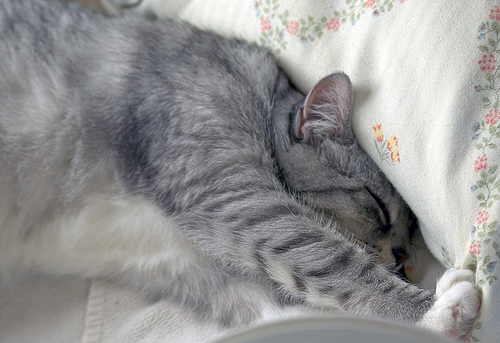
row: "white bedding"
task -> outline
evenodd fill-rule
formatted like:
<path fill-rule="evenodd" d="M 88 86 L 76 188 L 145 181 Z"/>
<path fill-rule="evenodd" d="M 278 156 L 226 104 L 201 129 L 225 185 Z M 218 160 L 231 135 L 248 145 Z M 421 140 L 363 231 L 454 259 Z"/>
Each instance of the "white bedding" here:
<path fill-rule="evenodd" d="M 397 187 L 418 216 L 427 245 L 443 265 L 474 269 L 484 298 L 481 314 L 470 337 L 465 341 L 495 343 L 500 335 L 499 317 L 500 289 L 498 261 L 500 257 L 500 172 L 497 167 L 500 163 L 500 72 L 500 2 L 488 0 L 462 1 L 406 0 L 303 0 L 188 0 L 182 1 L 142 0 L 142 10 L 153 11 L 159 15 L 177 16 L 198 26 L 232 37 L 237 37 L 269 47 L 299 88 L 306 92 L 320 77 L 339 69 L 350 75 L 355 89 L 355 110 L 354 127 L 359 141 Z M 41 280 L 0 296 L 0 342 L 77 342 L 83 335 L 83 342 L 167 342 L 188 341 L 217 336 L 219 328 L 199 324 L 189 313 L 165 301 L 151 303 L 131 292 L 97 280 L 90 287 L 87 281 Z M 47 319 L 54 312 L 59 321 Z"/>

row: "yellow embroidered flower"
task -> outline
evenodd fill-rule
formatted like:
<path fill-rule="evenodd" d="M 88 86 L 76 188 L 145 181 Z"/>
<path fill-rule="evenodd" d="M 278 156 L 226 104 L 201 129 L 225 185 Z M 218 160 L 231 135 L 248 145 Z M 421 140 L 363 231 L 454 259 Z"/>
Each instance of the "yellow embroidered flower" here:
<path fill-rule="evenodd" d="M 391 160 L 395 163 L 399 163 L 400 161 L 400 156 L 399 151 L 397 148 L 392 151 L 391 152 Z"/>
<path fill-rule="evenodd" d="M 388 150 L 392 152 L 398 145 L 398 139 L 394 134 L 388 139 L 387 144 Z M 397 148 L 396 149 L 397 151 Z"/>
<path fill-rule="evenodd" d="M 375 124 L 377 125 L 373 126 L 373 130 L 374 130 L 377 142 L 382 142 L 384 137 L 382 128 L 382 124 Z"/>

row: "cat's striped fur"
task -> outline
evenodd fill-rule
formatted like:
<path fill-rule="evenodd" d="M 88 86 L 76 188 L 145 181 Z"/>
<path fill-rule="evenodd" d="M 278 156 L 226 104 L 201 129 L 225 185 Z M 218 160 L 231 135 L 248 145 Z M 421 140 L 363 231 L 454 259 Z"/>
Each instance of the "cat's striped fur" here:
<path fill-rule="evenodd" d="M 320 81 L 306 98 L 293 88 L 267 51 L 232 40 L 226 40 L 175 22 L 151 22 L 136 18 L 107 18 L 75 7 L 43 0 L 0 0 L 0 269 L 4 278 L 13 271 L 36 271 L 110 278 L 154 296 L 169 297 L 197 310 L 201 317 L 231 326 L 240 326 L 268 315 L 278 315 L 290 307 L 305 313 L 313 309 L 335 310 L 412 322 L 419 322 L 435 301 L 433 294 L 403 281 L 389 270 L 405 260 L 408 241 L 409 212 L 404 202 L 356 142 L 350 124 L 352 93 L 350 81 L 344 74 L 333 74 Z M 468 329 L 475 313 L 464 312 L 463 323 L 455 319 L 462 333 Z M 466 279 L 466 293 L 476 295 L 472 283 Z"/>

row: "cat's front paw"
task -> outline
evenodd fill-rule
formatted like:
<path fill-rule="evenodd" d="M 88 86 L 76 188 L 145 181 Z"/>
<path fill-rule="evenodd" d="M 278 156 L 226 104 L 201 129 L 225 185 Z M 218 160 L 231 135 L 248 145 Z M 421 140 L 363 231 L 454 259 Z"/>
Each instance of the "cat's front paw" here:
<path fill-rule="evenodd" d="M 436 300 L 432 307 L 424 316 L 419 324 L 424 327 L 436 331 L 441 332 L 451 337 L 456 338 L 461 337 L 469 333 L 479 312 L 481 303 L 479 292 L 474 283 L 474 273 L 469 270 L 450 269 L 441 277 L 437 284 L 435 296 Z"/>

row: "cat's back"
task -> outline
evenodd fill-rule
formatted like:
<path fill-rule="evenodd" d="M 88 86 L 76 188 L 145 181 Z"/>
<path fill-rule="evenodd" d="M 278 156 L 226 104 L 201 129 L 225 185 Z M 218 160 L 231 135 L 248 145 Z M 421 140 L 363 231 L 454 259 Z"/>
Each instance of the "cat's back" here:
<path fill-rule="evenodd" d="M 185 24 L 168 21 L 151 22 L 140 18 L 108 18 L 73 5 L 47 0 L 0 0 L 0 115 L 0 185 L 6 195 L 2 201 L 27 209 L 36 208 L 45 213 L 62 204 L 69 204 L 75 189 L 86 184 L 100 184 L 93 175 L 103 172 L 121 174 L 130 185 L 150 181 L 148 169 L 165 169 L 164 165 L 176 165 L 168 172 L 177 175 L 187 168 L 200 169 L 203 162 L 208 169 L 207 161 L 221 162 L 261 163 L 263 159 L 272 168 L 268 152 L 269 141 L 266 130 L 270 100 L 279 72 L 273 59 L 267 52 L 252 46 L 199 31 Z"/>

